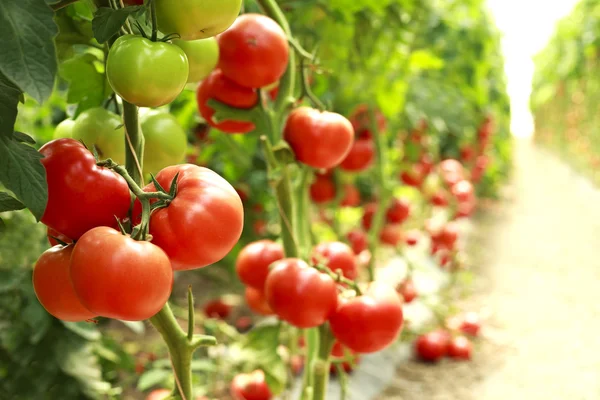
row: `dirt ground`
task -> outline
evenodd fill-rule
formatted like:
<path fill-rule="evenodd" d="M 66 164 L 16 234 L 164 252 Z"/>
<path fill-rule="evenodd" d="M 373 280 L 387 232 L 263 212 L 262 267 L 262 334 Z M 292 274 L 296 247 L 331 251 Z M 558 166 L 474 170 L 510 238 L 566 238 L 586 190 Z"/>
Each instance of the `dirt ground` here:
<path fill-rule="evenodd" d="M 483 336 L 476 344 L 473 361 L 465 363 L 446 361 L 436 366 L 426 365 L 412 361 L 401 365 L 394 382 L 379 399 L 384 400 L 527 400 L 531 399 L 560 400 L 600 400 L 600 318 L 600 196 L 600 192 L 551 154 L 526 141 L 517 141 L 516 146 L 514 175 L 502 201 L 479 215 L 470 250 L 478 276 L 465 308 L 479 311 L 485 321 Z"/>

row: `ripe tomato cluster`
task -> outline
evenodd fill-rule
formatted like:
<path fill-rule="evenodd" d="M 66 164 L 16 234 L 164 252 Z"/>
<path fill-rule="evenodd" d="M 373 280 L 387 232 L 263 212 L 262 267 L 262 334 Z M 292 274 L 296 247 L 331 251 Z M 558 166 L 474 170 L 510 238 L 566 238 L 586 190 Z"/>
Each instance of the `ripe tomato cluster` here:
<path fill-rule="evenodd" d="M 230 184 L 211 170 L 193 165 L 168 166 L 157 174 L 155 180 L 163 187 L 177 187 L 171 199 L 153 211 L 149 220 L 152 241 L 137 240 L 115 228 L 129 220 L 134 226 L 142 221 L 140 199 L 136 201 L 131 211 L 132 196 L 127 181 L 115 172 L 98 164 L 92 154 L 82 143 L 66 137 L 49 142 L 40 149 L 48 186 L 48 202 L 41 221 L 48 227 L 51 244 L 61 242 L 42 254 L 36 264 L 33 275 L 33 285 L 39 300 L 49 313 L 64 321 L 82 321 L 98 316 L 131 321 L 148 319 L 157 313 L 169 298 L 173 282 L 173 271 L 200 268 L 220 260 L 231 250 L 240 237 L 243 226 L 243 210 L 240 198 Z M 142 189 L 146 192 L 157 192 L 153 183 Z"/>

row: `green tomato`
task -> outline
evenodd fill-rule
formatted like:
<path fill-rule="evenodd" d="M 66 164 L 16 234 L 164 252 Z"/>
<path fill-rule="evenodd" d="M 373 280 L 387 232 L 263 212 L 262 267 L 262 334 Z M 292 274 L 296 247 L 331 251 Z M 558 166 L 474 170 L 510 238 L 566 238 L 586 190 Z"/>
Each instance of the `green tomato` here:
<path fill-rule="evenodd" d="M 211 38 L 188 41 L 180 40 L 173 40 L 173 43 L 183 49 L 187 56 L 189 63 L 189 70 L 188 83 L 195 83 L 201 81 L 209 75 L 217 65 L 219 60 L 219 48 L 216 38 Z"/>
<path fill-rule="evenodd" d="M 189 64 L 184 51 L 179 47 L 169 43 L 159 42 L 153 42 L 140 36 L 126 35 L 116 40 L 109 52 L 107 60 L 106 71 L 107 78 L 114 91 L 126 101 L 141 107 L 158 107 L 172 102 L 183 90 L 187 81 L 189 70 Z"/>
<path fill-rule="evenodd" d="M 95 145 L 100 159 L 105 159 L 110 158 L 120 164 L 125 164 L 125 137 L 122 119 L 118 115 L 100 107 L 96 107 L 85 111 L 78 116 L 72 129 L 72 139 L 81 140 L 91 152 Z"/>
<path fill-rule="evenodd" d="M 165 34 L 178 33 L 181 37 L 181 39 L 188 40 L 200 39 L 212 37 L 224 31 L 231 26 L 237 17 L 241 8 L 242 0 L 155 0 L 158 22 L 159 30 Z"/>
<path fill-rule="evenodd" d="M 75 123 L 75 121 L 71 119 L 66 119 L 58 124 L 55 129 L 53 136 L 54 139 L 65 138 L 72 138 L 73 127 Z"/>
<path fill-rule="evenodd" d="M 165 167 L 180 163 L 184 159 L 187 148 L 187 135 L 174 116 L 170 114 L 153 110 L 149 112 L 141 118 L 141 127 L 145 138 L 144 161 L 143 169 L 145 173 L 151 173 L 155 174 Z"/>

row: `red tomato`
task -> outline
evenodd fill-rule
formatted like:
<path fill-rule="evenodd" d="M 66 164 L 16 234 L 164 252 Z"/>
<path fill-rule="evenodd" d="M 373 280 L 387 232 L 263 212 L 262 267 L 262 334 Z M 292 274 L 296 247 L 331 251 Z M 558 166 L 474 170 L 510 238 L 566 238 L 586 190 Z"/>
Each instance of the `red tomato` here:
<path fill-rule="evenodd" d="M 419 163 L 420 169 L 422 170 L 424 175 L 427 175 L 431 173 L 433 169 L 434 164 L 433 160 L 430 155 L 425 153 L 421 157 Z"/>
<path fill-rule="evenodd" d="M 365 230 L 370 230 L 372 225 L 373 219 L 378 207 L 377 203 L 370 203 L 364 206 L 364 213 L 362 219 L 362 225 Z"/>
<path fill-rule="evenodd" d="M 312 261 L 314 264 L 321 263 L 325 265 L 333 271 L 341 270 L 342 274 L 347 278 L 353 280 L 357 277 L 358 273 L 357 268 L 357 263 L 355 255 L 350 247 L 344 243 L 340 242 L 323 242 L 315 247 L 312 254 Z"/>
<path fill-rule="evenodd" d="M 319 175 L 316 175 L 314 182 L 310 186 L 309 190 L 311 199 L 315 204 L 321 204 L 329 202 L 334 200 L 336 196 L 336 188 L 334 182 L 330 178 Z"/>
<path fill-rule="evenodd" d="M 406 233 L 405 238 L 407 245 L 411 246 L 415 246 L 418 242 L 420 238 L 421 234 L 418 230 L 413 230 Z"/>
<path fill-rule="evenodd" d="M 350 151 L 340 165 L 340 169 L 350 172 L 359 172 L 368 169 L 372 164 L 375 158 L 375 151 L 373 141 L 370 139 L 357 139 L 354 143 Z"/>
<path fill-rule="evenodd" d="M 419 358 L 425 361 L 436 362 L 446 355 L 448 346 L 449 337 L 441 331 L 433 331 L 418 337 L 415 343 L 415 349 Z"/>
<path fill-rule="evenodd" d="M 248 305 L 251 310 L 257 314 L 266 316 L 275 314 L 271 308 L 267 302 L 264 292 L 260 290 L 250 287 L 246 287 L 245 292 L 245 298 Z"/>
<path fill-rule="evenodd" d="M 360 192 L 355 186 L 351 184 L 346 184 L 348 185 L 344 185 L 344 197 L 340 205 L 343 207 L 355 207 L 360 205 L 361 199 Z"/>
<path fill-rule="evenodd" d="M 390 224 L 386 224 L 380 233 L 380 240 L 382 244 L 393 246 L 397 246 L 403 238 L 403 233 L 401 227 L 398 225 Z"/>
<path fill-rule="evenodd" d="M 472 345 L 469 339 L 463 336 L 458 336 L 451 340 L 448 346 L 448 354 L 451 358 L 463 360 L 470 360 L 472 353 Z"/>
<path fill-rule="evenodd" d="M 329 320 L 332 331 L 338 341 L 352 350 L 359 353 L 372 353 L 383 349 L 395 341 L 402 328 L 403 320 L 402 301 L 393 287 L 378 283 L 372 283 L 363 295 L 350 299 L 341 299 L 338 308 Z"/>
<path fill-rule="evenodd" d="M 268 240 L 260 240 L 247 245 L 239 252 L 236 262 L 236 271 L 241 281 L 245 284 L 260 290 L 264 290 L 265 281 L 269 272 L 269 266 L 274 262 L 284 258 L 284 250 L 281 244 Z"/>
<path fill-rule="evenodd" d="M 220 260 L 230 251 L 240 238 L 243 228 L 243 206 L 239 196 L 228 182 L 212 170 L 189 164 L 166 167 L 158 173 L 155 178 L 163 188 L 168 189 L 177 173 L 177 193 L 168 206 L 154 211 L 151 216 L 150 231 L 153 237 L 152 243 L 163 249 L 168 255 L 175 270 L 186 270 L 204 267 Z M 152 183 L 143 188 L 147 192 L 157 191 Z"/>
<path fill-rule="evenodd" d="M 253 226 L 254 231 L 257 236 L 264 236 L 267 232 L 267 222 L 261 219 L 259 220 L 254 221 Z"/>
<path fill-rule="evenodd" d="M 417 188 L 421 186 L 426 175 L 423 169 L 420 165 L 413 165 L 410 169 L 403 171 L 400 175 L 400 179 L 405 185 Z"/>
<path fill-rule="evenodd" d="M 128 215 L 131 199 L 130 191 L 125 180 L 111 170 L 97 166 L 93 154 L 85 148 L 81 142 L 73 139 L 65 138 L 51 141 L 43 146 L 39 151 L 44 157 L 41 161 L 46 171 L 46 178 L 48 186 L 48 202 L 44 213 L 41 219 L 42 223 L 66 236 L 75 240 L 79 238 L 87 231 L 98 226 L 117 226 L 115 218 L 123 219 Z"/>
<path fill-rule="evenodd" d="M 347 234 L 347 238 L 352 248 L 353 252 L 357 255 L 368 248 L 368 240 L 367 236 L 365 232 L 359 229 L 356 229 L 351 231 Z"/>
<path fill-rule="evenodd" d="M 446 207 L 448 204 L 448 200 L 445 191 L 440 189 L 434 193 L 430 200 L 433 205 L 441 207 Z"/>
<path fill-rule="evenodd" d="M 253 89 L 243 87 L 226 78 L 220 69 L 215 69 L 207 78 L 202 81 L 197 90 L 197 101 L 200 113 L 208 124 L 226 133 L 246 133 L 255 129 L 254 124 L 250 122 L 229 120 L 215 122 L 212 118 L 215 112 L 207 103 L 209 99 L 214 99 L 229 106 L 242 109 L 249 109 L 255 106 L 258 101 L 258 93 Z"/>
<path fill-rule="evenodd" d="M 216 299 L 205 304 L 203 308 L 204 314 L 210 318 L 222 319 L 226 319 L 231 313 L 232 307 L 221 299 Z"/>
<path fill-rule="evenodd" d="M 451 191 L 455 198 L 460 202 L 468 202 L 474 199 L 475 194 L 473 185 L 469 181 L 465 180 L 461 180 L 452 186 Z"/>
<path fill-rule="evenodd" d="M 35 265 L 33 273 L 33 287 L 39 301 L 48 312 L 55 317 L 64 321 L 84 321 L 97 316 L 87 309 L 78 298 L 72 285 L 69 271 L 70 261 L 74 246 L 56 246 L 47 250 L 40 256 Z"/>
<path fill-rule="evenodd" d="M 283 320 L 298 328 L 309 328 L 319 326 L 328 320 L 337 307 L 337 286 L 333 279 L 327 275 L 319 272 L 300 259 L 288 258 L 274 262 L 272 269 L 267 278 L 265 286 L 266 298 L 273 311 Z"/>
<path fill-rule="evenodd" d="M 368 105 L 362 104 L 357 106 L 350 116 L 349 118 L 353 126 L 356 131 L 371 130 L 371 114 Z M 380 132 L 386 130 L 387 126 L 385 117 L 380 110 L 375 110 L 375 115 L 377 123 L 378 129 Z"/>
<path fill-rule="evenodd" d="M 268 400 L 272 398 L 271 392 L 266 382 L 265 376 L 263 370 L 255 370 L 254 372 L 247 374 L 239 374 L 235 376 L 230 385 L 230 392 L 234 400 Z"/>
<path fill-rule="evenodd" d="M 155 389 L 147 396 L 145 400 L 163 400 L 169 396 L 171 395 L 172 391 L 167 389 Z"/>
<path fill-rule="evenodd" d="M 236 329 L 240 332 L 246 332 L 252 328 L 253 323 L 252 318 L 251 318 L 247 316 L 242 316 L 237 319 L 235 323 Z"/>
<path fill-rule="evenodd" d="M 64 235 L 51 228 L 47 228 L 47 237 L 49 242 L 51 246 L 55 246 L 60 244 L 55 238 L 56 238 L 63 242 L 67 244 L 72 243 L 72 240 L 67 237 Z"/>
<path fill-rule="evenodd" d="M 419 295 L 416 289 L 413 281 L 411 278 L 407 278 L 400 284 L 398 288 L 398 292 L 402 295 L 405 303 L 410 303 Z"/>
<path fill-rule="evenodd" d="M 410 204 L 407 200 L 398 198 L 394 198 L 391 203 L 387 211 L 386 216 L 388 222 L 393 223 L 402 224 L 410 215 Z"/>
<path fill-rule="evenodd" d="M 76 244 L 71 258 L 70 273 L 74 289 L 83 304 L 91 311 L 100 316 L 130 321 L 145 320 L 155 315 L 165 304 L 170 296 L 173 283 L 173 272 L 168 257 L 158 246 L 146 241 L 136 241 L 111 228 L 105 227 L 97 227 L 85 233 Z"/>
<path fill-rule="evenodd" d="M 292 371 L 293 372 L 295 376 L 299 376 L 301 373 L 303 369 L 304 365 L 304 360 L 302 356 L 300 355 L 295 355 L 291 357 L 290 364 Z"/>
<path fill-rule="evenodd" d="M 308 107 L 299 107 L 291 112 L 285 125 L 284 137 L 294 152 L 297 160 L 314 168 L 323 169 L 333 168 L 342 162 L 351 150 L 354 139 L 354 132 L 351 124 L 346 118 L 339 114 L 320 110 Z"/>
<path fill-rule="evenodd" d="M 242 86 L 252 88 L 259 88 L 270 85 L 278 81 L 287 69 L 289 54 L 288 40 L 284 31 L 272 18 L 259 14 L 243 14 L 224 32 L 218 36 L 218 41 L 220 53 L 218 66 L 229 79 Z"/>
<path fill-rule="evenodd" d="M 461 161 L 466 162 L 467 162 L 471 161 L 474 155 L 474 150 L 472 146 L 468 145 L 466 145 L 460 149 L 460 155 Z"/>
<path fill-rule="evenodd" d="M 481 322 L 478 314 L 474 312 L 469 312 L 464 314 L 462 322 L 460 326 L 460 330 L 464 333 L 473 336 L 478 336 L 481 328 Z"/>
<path fill-rule="evenodd" d="M 449 222 L 443 228 L 436 236 L 432 238 L 435 242 L 439 244 L 443 247 L 447 249 L 453 249 L 458 239 L 459 234 L 457 225 L 455 223 Z"/>

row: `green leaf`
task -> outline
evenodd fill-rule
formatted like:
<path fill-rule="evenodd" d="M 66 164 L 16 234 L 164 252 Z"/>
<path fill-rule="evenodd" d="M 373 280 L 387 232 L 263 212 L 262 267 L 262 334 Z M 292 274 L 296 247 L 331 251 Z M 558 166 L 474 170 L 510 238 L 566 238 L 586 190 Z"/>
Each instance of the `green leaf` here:
<path fill-rule="evenodd" d="M 140 321 L 121 321 L 121 322 L 135 333 L 138 334 L 143 334 L 145 330 L 144 322 Z"/>
<path fill-rule="evenodd" d="M 42 216 L 46 206 L 48 195 L 45 170 L 40 161 L 43 156 L 31 146 L 17 142 L 8 137 L 0 136 L 0 181 L 7 189 L 11 190 L 20 201 L 28 208 L 29 208 L 38 221 Z"/>
<path fill-rule="evenodd" d="M 0 136 L 8 136 L 12 135 L 18 111 L 17 107 L 22 93 L 18 88 L 1 73 L 0 74 Z"/>
<path fill-rule="evenodd" d="M 108 95 L 105 74 L 100 69 L 102 65 L 100 60 L 94 55 L 89 53 L 85 53 L 72 58 L 61 64 L 59 72 L 61 77 L 69 82 L 69 87 L 66 101 L 70 104 L 79 104 L 77 112 L 78 114 L 90 108 L 101 106 L 104 100 Z"/>
<path fill-rule="evenodd" d="M 285 388 L 287 380 L 287 369 L 285 363 L 281 357 L 277 356 L 266 360 L 262 363 L 263 371 L 265 374 L 265 378 L 270 390 L 276 395 L 282 393 Z"/>
<path fill-rule="evenodd" d="M 135 6 L 131 7 L 127 7 L 116 10 L 110 8 L 102 7 L 97 10 L 92 21 L 92 27 L 94 34 L 94 36 L 99 43 L 104 43 L 116 34 L 117 34 L 126 21 L 129 16 L 146 8 L 143 6 Z"/>
<path fill-rule="evenodd" d="M 13 131 L 13 138 L 17 141 L 23 143 L 32 144 L 32 145 L 36 144 L 36 141 L 30 136 L 22 132 L 15 131 L 14 133 Z"/>
<path fill-rule="evenodd" d="M 22 203 L 8 194 L 4 192 L 0 192 L 0 212 L 12 211 L 24 209 L 26 207 Z"/>
<path fill-rule="evenodd" d="M 137 387 L 139 390 L 143 391 L 157 385 L 159 385 L 171 377 L 171 371 L 164 369 L 152 369 L 143 373 L 138 382 Z"/>
<path fill-rule="evenodd" d="M 2 37 L 2 57 L 0 57 L 0 71 L 23 91 L 30 95 L 40 103 L 44 102 L 50 95 L 53 89 L 57 68 L 56 51 L 53 39 L 58 33 L 58 29 L 53 19 L 54 13 L 42 0 L 1 0 L 0 5 L 0 37 Z"/>
<path fill-rule="evenodd" d="M 101 335 L 94 324 L 90 322 L 65 322 L 61 321 L 64 326 L 68 329 L 75 333 L 79 336 L 85 339 L 90 341 L 94 341 L 100 339 Z"/>

